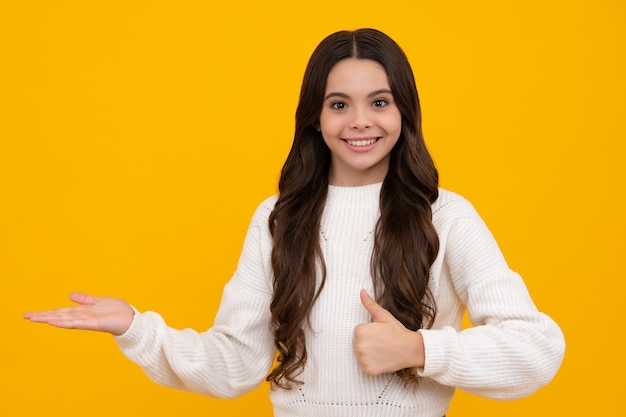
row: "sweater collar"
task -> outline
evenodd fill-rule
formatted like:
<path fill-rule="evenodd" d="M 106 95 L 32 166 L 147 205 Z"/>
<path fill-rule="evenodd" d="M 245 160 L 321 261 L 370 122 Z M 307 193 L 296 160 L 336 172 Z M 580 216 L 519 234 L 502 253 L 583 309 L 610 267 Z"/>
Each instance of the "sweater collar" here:
<path fill-rule="evenodd" d="M 327 207 L 378 207 L 380 192 L 382 186 L 382 182 L 362 186 L 350 187 L 329 185 L 326 203 Z"/>

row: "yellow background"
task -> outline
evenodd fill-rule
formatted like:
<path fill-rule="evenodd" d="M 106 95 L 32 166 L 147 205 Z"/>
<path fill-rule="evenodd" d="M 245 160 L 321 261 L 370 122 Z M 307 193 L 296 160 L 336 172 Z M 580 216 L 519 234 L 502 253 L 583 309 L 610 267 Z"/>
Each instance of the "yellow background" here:
<path fill-rule="evenodd" d="M 141 309 L 159 310 L 172 326 L 204 329 L 211 325 L 223 287 L 234 269 L 248 222 L 258 202 L 275 192 L 278 175 L 292 138 L 294 113 L 304 66 L 315 45 L 331 31 L 370 26 L 387 32 L 405 49 L 414 68 L 423 107 L 425 136 L 441 174 L 441 185 L 469 197 L 490 226 L 511 266 L 523 275 L 537 305 L 561 323 L 568 347 L 563 365 L 553 382 L 529 398 L 504 403 L 457 393 L 448 416 L 624 415 L 624 350 L 621 312 L 624 302 L 626 99 L 626 4 L 622 1 L 595 0 L 459 1 L 252 1 L 210 2 L 0 1 L 0 307 L 3 386 L 0 414 L 8 416 L 62 415 L 139 416 L 271 415 L 267 384 L 237 400 L 212 399 L 157 386 L 124 358 L 109 335 L 55 329 L 22 320 L 23 311 L 63 306 L 72 290 L 123 297 Z"/>

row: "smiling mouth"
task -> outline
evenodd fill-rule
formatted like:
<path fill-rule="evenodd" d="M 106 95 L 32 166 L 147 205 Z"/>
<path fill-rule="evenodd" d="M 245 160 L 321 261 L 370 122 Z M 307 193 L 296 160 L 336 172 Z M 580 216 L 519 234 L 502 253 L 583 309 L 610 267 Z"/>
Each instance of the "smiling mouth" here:
<path fill-rule="evenodd" d="M 363 139 L 359 139 L 353 140 L 343 139 L 351 146 L 360 147 L 367 146 L 371 145 L 377 142 L 380 138 L 376 137 L 378 138 Z"/>

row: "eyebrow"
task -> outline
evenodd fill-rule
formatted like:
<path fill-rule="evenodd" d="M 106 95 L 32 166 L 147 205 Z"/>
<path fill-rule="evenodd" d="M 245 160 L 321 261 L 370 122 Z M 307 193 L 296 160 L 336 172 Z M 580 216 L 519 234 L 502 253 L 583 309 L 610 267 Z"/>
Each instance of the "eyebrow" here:
<path fill-rule="evenodd" d="M 324 101 L 332 97 L 335 97 L 347 99 L 350 97 L 346 94 L 341 92 L 330 92 L 324 97 Z M 392 96 L 392 91 L 389 89 L 378 89 L 368 94 L 368 98 L 382 94 L 391 94 Z"/>

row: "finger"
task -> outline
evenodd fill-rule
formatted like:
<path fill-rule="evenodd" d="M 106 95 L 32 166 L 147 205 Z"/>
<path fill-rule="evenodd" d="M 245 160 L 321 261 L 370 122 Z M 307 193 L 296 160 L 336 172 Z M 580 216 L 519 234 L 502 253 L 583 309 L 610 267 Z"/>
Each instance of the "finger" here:
<path fill-rule="evenodd" d="M 35 322 L 48 322 L 52 320 L 59 319 L 63 320 L 73 318 L 78 318 L 85 317 L 88 313 L 87 307 L 81 306 L 68 307 L 57 309 L 44 311 L 34 312 L 29 312 L 24 314 L 24 318 L 28 319 Z"/>
<path fill-rule="evenodd" d="M 72 307 L 68 307 L 50 310 L 27 312 L 22 316 L 26 319 L 34 321 L 40 321 L 46 318 L 51 318 L 53 315 L 64 314 L 77 308 L 76 306 Z M 70 294 L 70 300 L 76 303 L 83 305 L 91 305 L 96 303 L 96 297 L 93 297 L 85 293 L 79 292 L 74 292 Z"/>
<path fill-rule="evenodd" d="M 28 313 L 23 316 L 32 322 L 49 324 L 56 327 L 78 329 L 93 329 L 95 325 L 94 317 L 84 308 L 81 306 L 76 307 L 40 312 Z"/>
<path fill-rule="evenodd" d="M 48 316 L 54 314 L 64 313 L 70 310 L 77 308 L 75 307 L 65 307 L 67 308 L 62 308 L 50 310 L 27 312 L 22 316 L 26 319 L 31 319 L 35 317 L 42 318 L 40 317 Z M 70 300 L 76 303 L 83 305 L 91 305 L 95 303 L 97 297 L 93 297 L 85 293 L 79 292 L 74 292 L 70 294 Z"/>
<path fill-rule="evenodd" d="M 394 319 L 391 313 L 378 304 L 367 292 L 365 289 L 362 289 L 360 293 L 361 302 L 365 308 L 370 314 L 373 322 L 386 322 Z"/>
<path fill-rule="evenodd" d="M 34 322 L 45 322 L 51 319 L 57 315 L 56 311 L 52 310 L 50 311 L 28 312 L 23 315 L 24 318 Z"/>
<path fill-rule="evenodd" d="M 90 305 L 95 304 L 96 300 L 96 297 L 91 296 L 85 293 L 79 292 L 73 292 L 70 296 L 70 300 L 76 303 L 84 305 Z"/>
<path fill-rule="evenodd" d="M 56 327 L 68 329 L 95 330 L 93 320 L 88 318 L 83 318 L 69 317 L 67 318 L 56 318 L 45 322 L 49 325 Z"/>

